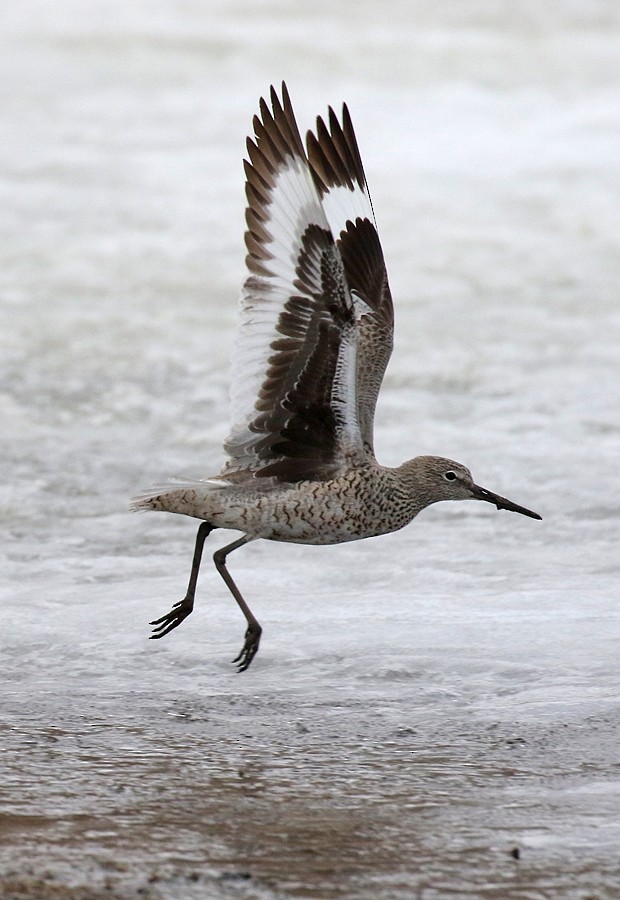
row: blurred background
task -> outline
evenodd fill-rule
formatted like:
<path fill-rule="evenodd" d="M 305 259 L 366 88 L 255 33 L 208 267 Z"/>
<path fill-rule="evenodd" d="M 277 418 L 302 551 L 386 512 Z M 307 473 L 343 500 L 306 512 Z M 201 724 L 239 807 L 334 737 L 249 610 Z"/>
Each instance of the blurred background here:
<path fill-rule="evenodd" d="M 0 884 L 16 896 L 62 896 L 259 897 L 611 897 L 618 891 L 618 541 L 620 194 L 620 9 L 610 0 L 416 2 L 411 0 L 299 4 L 293 0 L 133 0 L 26 0 L 0 12 L 0 92 L 4 112 L 0 145 L 0 415 L 3 628 L 0 649 L 4 789 L 0 807 Z M 195 613 L 162 642 L 147 643 L 148 623 L 182 596 L 189 572 L 196 524 L 182 517 L 128 514 L 129 495 L 172 475 L 199 477 L 218 472 L 227 428 L 229 369 L 244 262 L 243 154 L 260 96 L 286 79 L 302 133 L 328 108 L 346 100 L 352 113 L 382 239 L 396 310 L 396 346 L 378 407 L 376 449 L 380 461 L 391 466 L 422 452 L 445 455 L 468 464 L 478 482 L 542 514 L 542 524 L 474 504 L 439 504 L 395 536 L 330 549 L 254 544 L 232 557 L 230 569 L 266 630 L 251 671 L 237 678 L 229 662 L 240 648 L 245 624 L 206 555 Z"/>

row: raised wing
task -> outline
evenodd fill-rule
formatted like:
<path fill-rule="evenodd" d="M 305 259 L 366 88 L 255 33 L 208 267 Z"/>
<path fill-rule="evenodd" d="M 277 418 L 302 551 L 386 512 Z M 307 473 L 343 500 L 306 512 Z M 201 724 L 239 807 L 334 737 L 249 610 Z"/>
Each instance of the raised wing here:
<path fill-rule="evenodd" d="M 249 161 L 245 162 L 247 203 L 246 262 L 249 273 L 242 292 L 241 322 L 233 367 L 232 406 L 233 429 L 224 446 L 230 458 L 222 472 L 223 477 L 244 473 L 286 481 L 322 480 L 347 467 L 353 458 L 366 454 L 358 420 L 359 408 L 357 395 L 358 303 L 352 295 L 345 274 L 345 257 L 352 275 L 362 276 L 357 256 L 342 238 L 337 247 L 321 199 L 321 190 L 308 163 L 286 87 L 282 87 L 282 102 L 271 88 L 271 112 L 263 99 L 253 123 L 255 136 L 247 142 Z"/>
<path fill-rule="evenodd" d="M 326 216 L 342 259 L 346 280 L 357 308 L 358 342 L 356 366 L 357 416 L 363 441 L 368 451 L 373 452 L 373 429 L 376 401 L 393 346 L 393 308 L 386 269 L 364 171 L 349 111 L 345 103 L 341 125 L 331 107 L 328 115 L 329 129 L 321 117 L 317 119 L 316 135 L 308 131 L 307 138 L 308 157 Z"/>

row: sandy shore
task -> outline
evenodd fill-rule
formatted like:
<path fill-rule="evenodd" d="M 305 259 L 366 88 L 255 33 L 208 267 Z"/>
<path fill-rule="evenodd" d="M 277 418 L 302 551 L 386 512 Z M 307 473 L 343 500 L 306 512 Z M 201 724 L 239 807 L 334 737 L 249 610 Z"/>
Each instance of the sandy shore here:
<path fill-rule="evenodd" d="M 441 700 L 446 716 L 440 724 L 425 704 L 403 721 L 403 703 L 389 690 L 385 696 L 356 698 L 344 692 L 313 704 L 307 696 L 191 699 L 132 697 L 121 705 L 109 697 L 96 714 L 68 714 L 58 724 L 3 727 L 4 760 L 9 762 L 1 823 L 2 897 L 27 898 L 182 897 L 444 898 L 613 897 L 620 886 L 618 780 L 617 719 L 608 714 L 506 724 L 457 708 L 452 697 Z"/>

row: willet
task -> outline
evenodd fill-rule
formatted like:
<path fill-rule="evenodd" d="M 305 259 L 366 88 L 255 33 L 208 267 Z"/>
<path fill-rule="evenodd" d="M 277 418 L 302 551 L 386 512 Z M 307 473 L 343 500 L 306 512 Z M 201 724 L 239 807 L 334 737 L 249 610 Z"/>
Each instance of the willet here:
<path fill-rule="evenodd" d="M 219 475 L 195 482 L 169 484 L 134 498 L 132 509 L 168 511 L 200 519 L 187 593 L 168 613 L 152 622 L 154 639 L 171 632 L 192 612 L 204 541 L 214 528 L 240 530 L 243 536 L 214 553 L 215 566 L 247 619 L 244 645 L 234 661 L 241 672 L 249 667 L 259 647 L 261 628 L 226 568 L 228 554 L 255 539 L 318 545 L 346 542 L 396 531 L 409 523 L 420 511 L 437 501 L 475 499 L 537 519 L 541 516 L 475 484 L 466 466 L 442 457 L 419 456 L 395 468 L 380 466 L 373 453 L 373 424 L 376 401 L 393 344 L 393 308 L 384 260 L 358 147 L 346 104 L 340 121 L 330 106 L 327 123 L 318 117 L 315 133 L 308 132 L 304 148 L 286 87 L 283 83 L 281 100 L 271 87 L 271 110 L 262 98 L 245 162 L 247 204 L 245 241 L 248 274 L 243 288 L 240 327 L 233 367 L 232 430 L 224 446 L 228 458 Z"/>

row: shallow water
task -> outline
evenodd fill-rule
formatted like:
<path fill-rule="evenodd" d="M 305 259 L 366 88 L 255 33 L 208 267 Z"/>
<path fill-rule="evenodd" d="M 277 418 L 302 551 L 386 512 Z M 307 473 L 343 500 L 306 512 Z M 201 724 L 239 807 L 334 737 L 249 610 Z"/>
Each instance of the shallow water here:
<path fill-rule="evenodd" d="M 316 3 L 303 13 L 293 3 L 56 3 L 53 20 L 45 3 L 33 1 L 3 13 L 0 64 L 6 135 L 0 146 L 3 210 L 0 249 L 0 407 L 3 422 L 2 559 L 0 886 L 10 897 L 294 898 L 605 898 L 620 894 L 618 523 L 615 476 L 620 440 L 618 409 L 620 115 L 618 11 L 612 2 L 559 4 L 552 10 L 472 2 L 428 5 L 394 0 L 389 17 L 376 5 Z M 399 534 L 337 549 L 253 544 L 231 557 L 230 568 L 265 629 L 261 651 L 249 672 L 237 676 L 229 662 L 241 646 L 244 621 L 206 558 L 193 617 L 162 642 L 147 642 L 148 623 L 183 595 L 196 524 L 168 516 L 127 514 L 128 495 L 171 474 L 202 475 L 218 471 L 226 420 L 227 370 L 243 268 L 243 142 L 261 93 L 284 76 L 303 129 L 329 104 L 347 98 L 357 127 L 396 301 L 397 342 L 377 414 L 377 451 L 387 465 L 419 453 L 439 453 L 468 463 L 479 482 L 543 514 L 542 524 L 474 504 L 439 504 Z"/>

